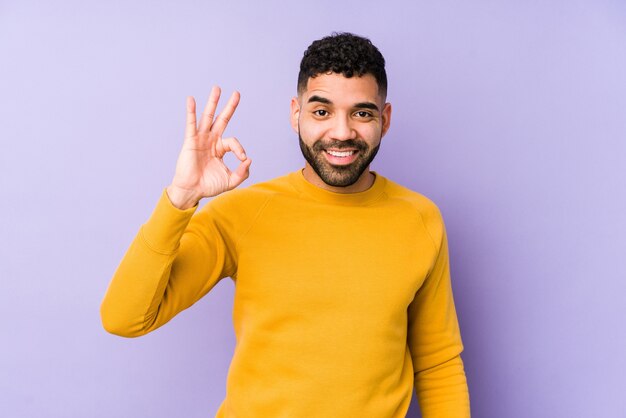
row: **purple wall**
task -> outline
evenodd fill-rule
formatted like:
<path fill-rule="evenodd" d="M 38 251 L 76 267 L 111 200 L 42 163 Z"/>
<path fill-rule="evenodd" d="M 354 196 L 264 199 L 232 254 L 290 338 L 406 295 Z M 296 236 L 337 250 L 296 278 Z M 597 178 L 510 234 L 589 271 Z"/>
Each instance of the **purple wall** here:
<path fill-rule="evenodd" d="M 153 334 L 134 340 L 107 335 L 100 325 L 99 306 L 108 283 L 125 250 L 171 178 L 182 139 L 186 94 L 204 102 L 212 84 L 220 84 L 228 95 L 236 87 L 243 99 L 229 130 L 241 140 L 254 162 L 249 184 L 293 171 L 304 163 L 288 121 L 289 98 L 294 94 L 299 58 L 309 42 L 338 29 L 370 36 L 387 58 L 394 118 L 373 169 L 432 198 L 440 207 L 448 225 L 455 296 L 466 349 L 464 353 L 474 417 L 621 417 L 625 416 L 626 337 L 625 333 L 626 249 L 626 4 L 618 0 L 495 1 L 341 2 L 320 0 L 306 3 L 284 2 L 117 1 L 107 2 L 3 2 L 0 6 L 0 183 L 1 280 L 0 407 L 6 417 L 212 417 L 224 395 L 225 379 L 235 340 L 231 325 L 232 281 L 224 280 L 204 299 Z M 415 404 L 408 416 L 419 417 Z"/>

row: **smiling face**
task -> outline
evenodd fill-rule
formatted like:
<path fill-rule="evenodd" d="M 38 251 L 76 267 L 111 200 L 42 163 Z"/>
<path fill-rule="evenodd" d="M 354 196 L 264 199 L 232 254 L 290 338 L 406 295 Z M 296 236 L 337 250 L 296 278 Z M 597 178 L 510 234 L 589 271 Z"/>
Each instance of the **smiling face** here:
<path fill-rule="evenodd" d="M 303 174 L 308 181 L 318 186 L 335 192 L 348 193 L 363 191 L 370 187 L 373 182 L 373 177 L 369 171 L 369 165 L 376 155 L 382 138 L 390 127 L 391 105 L 380 95 L 376 79 L 370 74 L 348 78 L 340 74 L 331 73 L 318 75 L 308 80 L 307 87 L 295 98 L 291 100 L 291 125 L 299 136 L 300 146 L 306 161 Z"/>

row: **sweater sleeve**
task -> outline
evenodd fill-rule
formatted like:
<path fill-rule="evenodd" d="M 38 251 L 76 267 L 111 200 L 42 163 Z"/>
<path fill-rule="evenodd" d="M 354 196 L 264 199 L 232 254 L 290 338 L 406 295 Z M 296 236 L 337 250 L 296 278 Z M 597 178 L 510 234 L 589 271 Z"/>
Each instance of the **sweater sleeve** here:
<path fill-rule="evenodd" d="M 460 355 L 463 349 L 451 286 L 447 238 L 444 226 L 438 211 L 434 221 L 427 225 L 437 250 L 437 255 L 431 270 L 408 309 L 408 343 L 413 362 L 415 375 L 414 383 L 423 418 L 470 418 L 469 394 L 463 364 Z"/>
<path fill-rule="evenodd" d="M 182 211 L 173 205 L 164 189 L 150 218 L 140 228 L 114 274 L 101 305 L 100 312 L 103 325 L 108 332 L 125 337 L 136 337 L 152 331 L 166 323 L 179 312 L 189 307 L 207 293 L 222 278 L 234 274 L 234 261 L 223 232 L 212 215 L 209 203 L 194 215 L 197 206 Z"/>

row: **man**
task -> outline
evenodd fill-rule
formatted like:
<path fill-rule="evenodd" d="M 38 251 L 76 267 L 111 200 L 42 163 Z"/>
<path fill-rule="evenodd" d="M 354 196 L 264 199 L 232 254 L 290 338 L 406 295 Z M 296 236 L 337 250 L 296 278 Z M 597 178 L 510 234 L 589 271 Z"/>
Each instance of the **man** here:
<path fill-rule="evenodd" d="M 157 328 L 204 296 L 222 278 L 231 277 L 235 284 L 233 320 L 237 342 L 228 377 L 226 395 L 216 417 L 261 417 L 386 418 L 405 417 L 415 385 L 424 418 L 469 417 L 469 398 L 461 354 L 463 348 L 452 295 L 445 228 L 439 210 L 430 200 L 368 170 L 390 125 L 391 105 L 386 102 L 387 81 L 382 54 L 369 40 L 350 34 L 335 34 L 312 43 L 303 56 L 299 75 L 297 96 L 291 100 L 291 121 L 306 161 L 304 169 L 250 187 L 235 189 L 247 178 L 251 162 L 238 140 L 221 136 L 238 103 L 240 94 L 234 92 L 222 112 L 214 119 L 220 92 L 214 87 L 199 123 L 193 98 L 188 98 L 186 135 L 172 182 L 163 192 L 151 217 L 141 228 L 114 275 L 101 308 L 103 324 L 109 332 L 128 337 L 140 336 Z M 233 172 L 222 161 L 228 151 L 241 161 Z M 214 196 L 197 214 L 198 200 Z"/>

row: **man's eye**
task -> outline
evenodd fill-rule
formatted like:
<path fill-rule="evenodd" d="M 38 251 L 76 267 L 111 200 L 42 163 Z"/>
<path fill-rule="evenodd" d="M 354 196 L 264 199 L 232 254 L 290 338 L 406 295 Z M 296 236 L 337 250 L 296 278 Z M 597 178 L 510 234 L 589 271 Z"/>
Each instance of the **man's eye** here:
<path fill-rule="evenodd" d="M 320 109 L 313 112 L 313 113 L 318 116 L 322 116 L 322 117 L 327 115 L 329 113 L 326 110 Z"/>
<path fill-rule="evenodd" d="M 361 118 L 371 117 L 373 115 L 369 112 L 365 111 L 360 111 L 356 112 L 356 115 Z"/>

